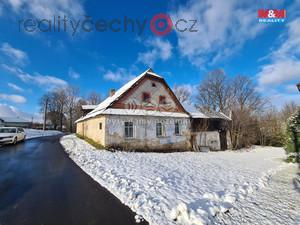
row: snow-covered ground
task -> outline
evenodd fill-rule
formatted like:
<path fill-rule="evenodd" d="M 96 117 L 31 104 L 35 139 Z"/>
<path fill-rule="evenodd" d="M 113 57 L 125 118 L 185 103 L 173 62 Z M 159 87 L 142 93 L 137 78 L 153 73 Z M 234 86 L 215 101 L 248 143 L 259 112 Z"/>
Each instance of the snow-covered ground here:
<path fill-rule="evenodd" d="M 220 214 L 216 219 L 215 224 L 237 225 L 241 224 L 258 225 L 264 224 L 273 225 L 293 225 L 300 225 L 300 178 L 299 169 L 297 164 L 290 164 L 288 167 L 273 176 L 268 187 L 264 188 L 250 196 L 235 203 L 234 206 L 230 211 L 230 213 Z"/>
<path fill-rule="evenodd" d="M 26 137 L 26 139 L 30 139 L 39 137 L 48 136 L 57 135 L 62 133 L 60 131 L 52 130 L 46 130 L 46 131 L 34 129 L 25 129 Z"/>
<path fill-rule="evenodd" d="M 143 217 L 151 224 L 201 224 L 214 223 L 216 215 L 227 211 L 232 207 L 236 200 L 243 199 L 249 194 L 268 185 L 270 176 L 288 165 L 283 162 L 285 155 L 283 148 L 263 147 L 256 147 L 247 152 L 246 150 L 237 152 L 232 151 L 201 153 L 192 152 L 176 153 L 139 153 L 117 152 L 113 153 L 105 150 L 96 150 L 84 141 L 73 135 L 61 137 L 61 143 L 69 155 L 85 172 L 120 199 L 124 203 L 137 213 L 137 219 Z"/>

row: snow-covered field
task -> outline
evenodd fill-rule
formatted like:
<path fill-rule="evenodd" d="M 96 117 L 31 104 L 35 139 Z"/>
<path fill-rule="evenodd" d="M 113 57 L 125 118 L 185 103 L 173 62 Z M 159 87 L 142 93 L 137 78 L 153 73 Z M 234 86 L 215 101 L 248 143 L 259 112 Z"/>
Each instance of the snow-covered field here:
<path fill-rule="evenodd" d="M 38 137 L 49 136 L 61 134 L 61 132 L 60 131 L 52 130 L 46 130 L 46 131 L 34 129 L 24 129 L 26 134 L 26 139 L 36 138 Z"/>
<path fill-rule="evenodd" d="M 263 147 L 257 147 L 247 151 L 233 152 L 235 151 L 200 153 L 193 152 L 175 153 L 138 153 L 118 152 L 114 153 L 103 150 L 96 150 L 84 141 L 73 135 L 61 137 L 61 143 L 69 155 L 85 172 L 120 199 L 124 203 L 137 213 L 136 219 L 144 218 L 151 224 L 201 224 L 214 223 L 214 216 L 230 209 L 236 200 L 244 198 L 249 194 L 267 185 L 271 175 L 287 165 L 283 161 L 285 154 L 283 148 Z"/>
<path fill-rule="evenodd" d="M 215 225 L 238 225 L 242 224 L 261 225 L 300 225 L 300 199 L 299 195 L 300 185 L 300 178 L 298 165 L 290 163 L 288 167 L 280 171 L 273 176 L 268 186 L 250 195 L 246 198 L 236 202 L 230 212 L 225 214 L 219 214 L 216 218 Z"/>

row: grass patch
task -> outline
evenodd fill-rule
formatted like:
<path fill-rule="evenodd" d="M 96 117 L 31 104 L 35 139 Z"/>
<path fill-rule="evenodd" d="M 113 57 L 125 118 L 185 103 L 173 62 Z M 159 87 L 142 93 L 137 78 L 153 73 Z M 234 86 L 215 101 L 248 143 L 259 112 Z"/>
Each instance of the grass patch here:
<path fill-rule="evenodd" d="M 81 135 L 77 133 L 76 132 L 76 136 L 81 139 L 83 139 L 85 138 Z"/>
<path fill-rule="evenodd" d="M 77 137 L 84 140 L 97 149 L 105 149 L 103 145 L 102 145 L 87 137 L 85 137 L 79 134 L 76 134 Z"/>
<path fill-rule="evenodd" d="M 290 157 L 289 155 L 285 161 L 288 163 L 296 163 L 297 161 L 297 155 L 290 155 Z"/>

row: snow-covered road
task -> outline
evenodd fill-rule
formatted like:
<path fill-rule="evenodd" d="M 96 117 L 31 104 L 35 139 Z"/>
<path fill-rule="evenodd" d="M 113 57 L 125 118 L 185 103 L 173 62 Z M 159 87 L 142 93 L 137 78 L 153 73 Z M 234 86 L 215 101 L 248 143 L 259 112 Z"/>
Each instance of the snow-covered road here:
<path fill-rule="evenodd" d="M 140 216 L 144 218 L 151 224 L 197 224 L 214 223 L 215 216 L 232 208 L 236 201 L 268 185 L 270 176 L 288 165 L 283 162 L 285 155 L 283 148 L 263 147 L 257 147 L 248 151 L 235 151 L 200 153 L 193 152 L 175 153 L 138 153 L 118 152 L 114 153 L 103 150 L 96 150 L 84 141 L 72 134 L 61 138 L 61 143 L 69 155 L 86 173 L 111 192 Z"/>

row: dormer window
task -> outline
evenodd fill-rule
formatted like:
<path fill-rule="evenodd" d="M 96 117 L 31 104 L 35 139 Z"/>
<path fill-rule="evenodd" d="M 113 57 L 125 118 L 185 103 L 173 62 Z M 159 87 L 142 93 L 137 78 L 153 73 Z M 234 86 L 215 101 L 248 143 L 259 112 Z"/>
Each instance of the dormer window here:
<path fill-rule="evenodd" d="M 142 95 L 142 101 L 148 103 L 152 102 L 151 101 L 151 97 L 150 93 L 146 92 L 143 92 Z"/>
<path fill-rule="evenodd" d="M 159 104 L 166 104 L 166 97 L 162 95 L 160 95 L 159 98 Z"/>

